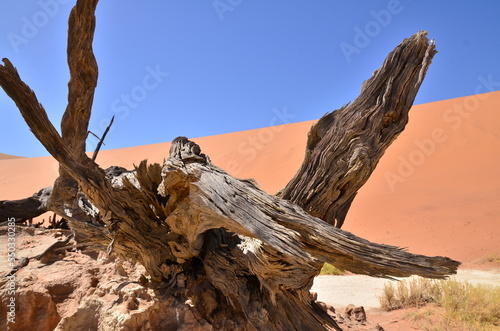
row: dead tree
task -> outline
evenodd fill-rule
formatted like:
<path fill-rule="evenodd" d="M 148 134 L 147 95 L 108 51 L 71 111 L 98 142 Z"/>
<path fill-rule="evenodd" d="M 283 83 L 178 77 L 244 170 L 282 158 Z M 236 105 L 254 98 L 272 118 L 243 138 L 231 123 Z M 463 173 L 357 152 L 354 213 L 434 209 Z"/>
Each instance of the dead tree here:
<path fill-rule="evenodd" d="M 429 43 L 425 32 L 419 32 L 405 40 L 390 53 L 381 67 L 363 84 L 360 96 L 350 104 L 321 118 L 309 133 L 305 160 L 297 174 L 277 196 L 268 195 L 250 181 L 234 178 L 211 162 L 197 144 L 183 137 L 174 139 L 168 158 L 163 165 L 142 162 L 132 171 L 116 167 L 104 170 L 85 154 L 85 143 L 98 71 L 92 48 L 97 0 L 79 0 L 71 12 L 69 21 L 68 56 L 71 78 L 69 84 L 68 104 L 61 123 L 61 135 L 56 131 L 34 93 L 22 80 L 14 66 L 5 58 L 0 68 L 0 85 L 15 102 L 30 129 L 51 155 L 59 162 L 60 170 L 47 203 L 39 204 L 23 200 L 0 203 L 0 216 L 32 217 L 40 210 L 51 210 L 68 220 L 80 241 L 92 241 L 110 253 L 120 255 L 144 265 L 149 275 L 150 285 L 163 295 L 169 295 L 177 306 L 189 304 L 197 317 L 217 329 L 266 330 L 317 330 L 338 325 L 313 300 L 309 290 L 323 263 L 328 262 L 341 269 L 377 277 L 420 275 L 439 279 L 456 272 L 459 263 L 444 257 L 428 257 L 409 253 L 396 247 L 372 243 L 339 229 L 358 189 L 366 182 L 386 148 L 404 128 L 408 120 L 408 112 L 436 51 L 433 42 Z M 15 208 L 24 203 L 31 212 L 22 214 Z"/>

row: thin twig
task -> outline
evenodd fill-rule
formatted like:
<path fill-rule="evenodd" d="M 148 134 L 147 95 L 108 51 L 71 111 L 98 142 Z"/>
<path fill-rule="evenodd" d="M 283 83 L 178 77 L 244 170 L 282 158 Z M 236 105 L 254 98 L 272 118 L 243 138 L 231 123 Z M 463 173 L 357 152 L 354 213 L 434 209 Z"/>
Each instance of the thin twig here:
<path fill-rule="evenodd" d="M 13 276 L 17 271 L 26 266 L 29 264 L 29 258 L 27 257 L 23 257 L 17 265 L 15 265 L 11 271 L 3 276 L 4 278 L 7 277 Z"/>
<path fill-rule="evenodd" d="M 95 160 L 100 149 L 109 130 L 113 123 L 115 115 L 114 117 L 114 114 L 109 124 L 103 134 L 99 142 L 96 147 L 96 148 L 92 157 L 92 161 L 96 161 Z"/>
<path fill-rule="evenodd" d="M 98 139 L 102 139 L 101 138 L 91 131 L 89 129 L 88 134 L 91 134 Z M 104 142 L 103 145 L 105 145 Z"/>
<path fill-rule="evenodd" d="M 53 252 L 61 252 L 69 249 L 83 247 L 87 247 L 95 244 L 91 243 L 78 243 L 80 244 L 70 245 L 54 249 L 53 248 Z"/>
<path fill-rule="evenodd" d="M 64 240 L 55 242 L 55 243 L 50 246 L 42 253 L 34 257 L 33 258 L 37 260 L 40 260 L 49 253 L 53 251 L 58 248 L 60 248 L 66 246 L 69 241 L 73 238 L 73 234 L 69 234 Z"/>

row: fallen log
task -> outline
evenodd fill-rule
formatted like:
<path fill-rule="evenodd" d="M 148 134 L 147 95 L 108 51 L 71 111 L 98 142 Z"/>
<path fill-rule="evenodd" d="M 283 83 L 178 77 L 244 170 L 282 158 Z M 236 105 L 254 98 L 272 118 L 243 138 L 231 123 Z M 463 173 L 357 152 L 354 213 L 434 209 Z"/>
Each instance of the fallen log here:
<path fill-rule="evenodd" d="M 29 197 L 24 199 L 14 200 L 6 200 L 0 201 L 0 225 L 8 221 L 8 219 L 14 217 L 17 222 L 23 222 L 38 216 L 48 211 L 48 201 L 52 193 L 52 187 L 46 187 Z"/>

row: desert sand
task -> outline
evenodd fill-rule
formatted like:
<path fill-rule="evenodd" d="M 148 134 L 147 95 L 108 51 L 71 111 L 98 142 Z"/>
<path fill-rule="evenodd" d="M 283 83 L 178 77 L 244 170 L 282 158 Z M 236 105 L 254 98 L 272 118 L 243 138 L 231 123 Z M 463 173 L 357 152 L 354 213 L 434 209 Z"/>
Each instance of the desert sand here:
<path fill-rule="evenodd" d="M 347 216 L 343 229 L 371 241 L 403 247 L 414 253 L 446 256 L 463 262 L 462 269 L 490 269 L 497 277 L 493 281 L 498 283 L 499 265 L 488 261 L 492 257 L 500 255 L 500 114 L 500 91 L 412 106 L 408 126 L 388 149 L 369 180 L 360 190 Z M 194 139 L 214 163 L 238 178 L 254 178 L 267 193 L 274 194 L 290 180 L 302 162 L 308 130 L 315 121 L 303 122 Z M 43 187 L 52 185 L 57 175 L 57 163 L 50 157 L 26 158 L 0 154 L 0 200 L 25 198 Z M 161 162 L 168 154 L 169 142 L 100 152 L 97 161 L 103 168 L 118 164 L 129 169 L 145 158 L 150 162 Z M 364 297 L 366 307 L 374 306 L 373 290 L 370 298 Z M 359 281 L 352 280 L 356 285 L 350 296 L 359 291 Z M 380 289 L 384 281 L 375 280 L 374 288 Z M 328 301 L 327 289 L 319 298 Z M 330 304 L 344 304 L 339 297 Z M 114 139 L 111 132 L 107 139 Z"/>

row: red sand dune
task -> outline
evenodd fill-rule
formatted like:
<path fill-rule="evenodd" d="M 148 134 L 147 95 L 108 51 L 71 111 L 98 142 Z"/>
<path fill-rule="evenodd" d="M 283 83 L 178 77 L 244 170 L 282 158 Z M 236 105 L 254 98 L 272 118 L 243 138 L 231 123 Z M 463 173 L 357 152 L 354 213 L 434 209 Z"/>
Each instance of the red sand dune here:
<path fill-rule="evenodd" d="M 500 91 L 414 106 L 410 113 L 410 120 L 405 130 L 387 151 L 369 180 L 361 189 L 353 204 L 345 222 L 344 229 L 372 241 L 406 247 L 412 252 L 430 255 L 443 255 L 460 260 L 471 266 L 471 262 L 500 253 L 500 129 Z M 307 133 L 313 121 L 278 126 L 194 139 L 215 164 L 237 177 L 256 179 L 263 189 L 273 194 L 285 185 L 297 170 L 303 158 Z M 25 198 L 44 186 L 50 186 L 57 175 L 57 164 L 51 157 L 31 158 L 0 158 L 0 200 Z M 151 162 L 161 162 L 168 154 L 169 142 L 100 152 L 97 161 L 103 168 L 116 164 L 128 168 L 146 158 Z"/>
<path fill-rule="evenodd" d="M 0 153 L 0 160 L 9 159 L 17 158 L 21 158 L 22 157 L 6 154 Z"/>

